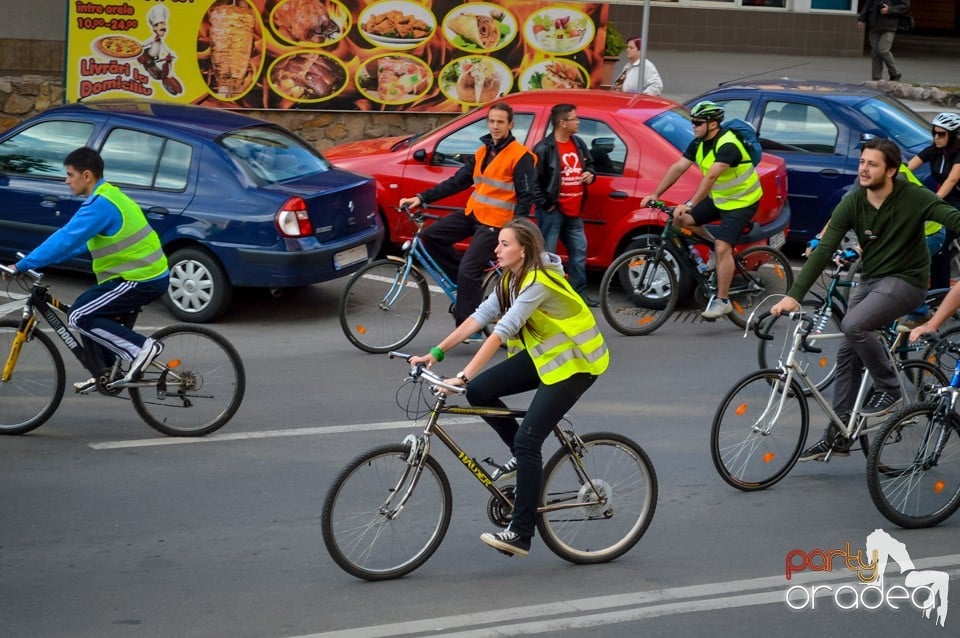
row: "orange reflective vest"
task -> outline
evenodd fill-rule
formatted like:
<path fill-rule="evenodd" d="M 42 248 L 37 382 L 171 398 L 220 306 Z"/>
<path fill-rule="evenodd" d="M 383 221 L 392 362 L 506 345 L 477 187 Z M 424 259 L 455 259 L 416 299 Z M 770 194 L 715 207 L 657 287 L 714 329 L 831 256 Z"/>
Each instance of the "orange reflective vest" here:
<path fill-rule="evenodd" d="M 474 177 L 474 190 L 466 204 L 466 214 L 473 214 L 480 223 L 497 228 L 501 227 L 513 218 L 518 200 L 513 177 L 515 167 L 524 154 L 533 154 L 522 144 L 515 140 L 498 152 L 485 169 L 481 170 L 487 151 L 487 145 L 482 145 L 475 155 Z"/>

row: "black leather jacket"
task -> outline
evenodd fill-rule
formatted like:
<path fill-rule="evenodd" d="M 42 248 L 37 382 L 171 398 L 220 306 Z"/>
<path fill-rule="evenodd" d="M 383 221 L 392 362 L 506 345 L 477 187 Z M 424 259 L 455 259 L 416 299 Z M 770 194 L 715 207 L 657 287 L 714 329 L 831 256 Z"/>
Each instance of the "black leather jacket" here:
<path fill-rule="evenodd" d="M 537 165 L 538 187 L 534 195 L 535 204 L 539 208 L 546 211 L 556 207 L 560 186 L 560 160 L 555 137 L 551 132 L 535 146 L 533 151 L 537 158 Z M 592 156 L 584 141 L 577 135 L 570 136 L 580 156 L 584 171 L 594 172 L 594 164 Z M 585 197 L 580 201 L 585 202 Z"/>
<path fill-rule="evenodd" d="M 862 9 L 858 16 L 858 21 L 863 22 L 869 30 L 884 32 L 896 31 L 899 21 L 899 16 L 908 13 L 908 3 L 904 0 L 866 0 Z M 881 8 L 885 3 L 888 7 L 888 13 L 884 15 L 880 13 Z"/>

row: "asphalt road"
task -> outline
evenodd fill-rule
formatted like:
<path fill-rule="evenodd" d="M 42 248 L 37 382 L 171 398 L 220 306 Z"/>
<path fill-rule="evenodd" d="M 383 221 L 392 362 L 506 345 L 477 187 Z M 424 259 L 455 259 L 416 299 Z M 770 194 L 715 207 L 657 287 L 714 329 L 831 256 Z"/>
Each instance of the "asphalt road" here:
<path fill-rule="evenodd" d="M 414 574 L 396 581 L 366 584 L 341 571 L 323 550 L 319 521 L 322 499 L 331 480 L 348 459 L 374 444 L 398 441 L 411 431 L 394 396 L 406 372 L 402 364 L 355 350 L 342 335 L 335 315 L 340 282 L 306 288 L 276 300 L 261 292 L 241 293 L 237 308 L 217 328 L 239 348 L 247 371 L 247 395 L 235 419 L 216 435 L 196 440 L 166 439 L 142 424 L 127 401 L 96 396 L 67 397 L 52 420 L 28 436 L 0 438 L 0 632 L 5 637 L 96 637 L 507 636 L 530 634 L 574 636 L 776 636 L 953 635 L 958 620 L 950 615 L 943 630 L 913 608 L 841 611 L 827 589 L 802 610 L 790 610 L 783 597 L 793 584 L 837 588 L 857 580 L 838 558 L 830 572 L 805 571 L 785 580 L 786 556 L 793 550 L 863 549 L 867 534 L 880 527 L 905 544 L 918 568 L 947 571 L 955 583 L 960 565 L 957 516 L 934 529 L 909 531 L 892 527 L 875 509 L 866 490 L 863 456 L 800 465 L 774 489 L 750 494 L 736 492 L 716 477 L 707 440 L 714 409 L 735 380 L 755 368 L 755 342 L 728 323 L 668 324 L 651 337 L 625 338 L 604 327 L 612 353 L 611 368 L 582 399 L 571 416 L 579 432 L 609 430 L 632 436 L 649 452 L 659 476 L 660 498 L 654 522 L 641 542 L 623 558 L 607 565 L 573 566 L 554 556 L 536 539 L 529 559 L 506 558 L 479 543 L 479 533 L 493 529 L 485 515 L 486 495 L 444 449 L 437 452 L 454 489 L 454 519 L 441 549 Z M 454 436 L 476 457 L 505 457 L 507 452 L 482 422 L 453 427 Z M 411 349 L 424 352 L 453 326 L 440 304 Z M 90 280 L 60 273 L 50 278 L 56 294 L 70 300 Z M 139 324 L 145 330 L 172 322 L 160 306 L 146 310 Z M 477 346 L 463 346 L 450 354 L 442 369 L 458 371 Z M 77 362 L 67 361 L 68 381 L 85 377 Z M 889 589 L 898 573 L 892 566 L 886 577 Z M 815 415 L 811 430 L 818 432 L 824 419 Z"/>

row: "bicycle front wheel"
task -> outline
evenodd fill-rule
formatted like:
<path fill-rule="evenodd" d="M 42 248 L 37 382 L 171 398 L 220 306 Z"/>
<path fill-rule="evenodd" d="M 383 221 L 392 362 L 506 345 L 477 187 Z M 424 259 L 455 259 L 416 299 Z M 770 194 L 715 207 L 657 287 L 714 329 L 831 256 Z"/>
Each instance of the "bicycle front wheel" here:
<path fill-rule="evenodd" d="M 793 282 L 793 273 L 789 261 L 780 251 L 766 246 L 754 246 L 734 255 L 740 267 L 735 271 L 729 294 L 733 311 L 727 315 L 732 322 L 740 328 L 745 328 L 750 315 L 758 316 L 768 310 L 785 296 Z"/>
<path fill-rule="evenodd" d="M 917 528 L 934 526 L 950 517 L 960 506 L 960 417 L 940 407 L 938 402 L 928 402 L 907 407 L 897 413 L 884 425 L 874 441 L 867 465 L 867 480 L 871 498 L 881 514 L 890 521 L 904 528 Z"/>
<path fill-rule="evenodd" d="M 550 550 L 565 560 L 578 564 L 606 562 L 615 559 L 631 549 L 641 538 L 652 521 L 657 504 L 658 482 L 652 463 L 641 447 L 627 437 L 611 433 L 589 433 L 580 438 L 583 444 L 576 458 L 562 448 L 549 459 L 544 469 L 541 502 L 542 509 L 537 518 L 537 526 L 543 540 Z"/>
<path fill-rule="evenodd" d="M 674 270 L 663 256 L 657 259 L 658 250 L 654 248 L 631 250 L 617 258 L 604 273 L 600 289 L 600 307 L 606 320 L 618 332 L 630 336 L 650 334 L 664 323 L 676 307 L 680 292 Z"/>
<path fill-rule="evenodd" d="M 927 345 L 922 354 L 922 359 L 936 366 L 946 374 L 952 375 L 960 356 L 960 326 L 955 326 L 944 331 L 940 332 L 937 339 L 932 341 Z"/>
<path fill-rule="evenodd" d="M 32 336 L 21 347 L 9 379 L 0 383 L 0 434 L 24 434 L 37 428 L 52 416 L 62 401 L 65 388 L 65 374 L 64 363 L 53 341 L 39 329 L 35 329 Z M 5 319 L 0 322 L 0 371 L 9 364 L 13 346 L 20 325 L 18 320 Z"/>
<path fill-rule="evenodd" d="M 429 312 L 429 288 L 421 273 L 412 267 L 405 278 L 406 262 L 391 260 L 379 260 L 366 265 L 355 273 L 346 284 L 339 301 L 339 317 L 342 330 L 353 345 L 368 353 L 383 353 L 400 348 L 412 340 L 421 328 Z"/>
<path fill-rule="evenodd" d="M 837 355 L 842 340 L 838 338 L 822 340 L 817 338 L 816 333 L 807 337 L 807 343 L 811 346 L 817 348 L 820 352 L 799 349 L 796 354 L 797 363 L 805 370 L 810 380 L 818 390 L 822 391 L 832 383 L 836 375 Z M 761 369 L 775 368 L 778 364 L 780 357 L 786 357 L 786 350 L 781 350 L 791 346 L 790 338 L 796 325 L 785 315 L 767 317 L 761 327 L 761 333 L 773 336 L 773 340 L 758 340 L 758 362 Z M 821 333 L 828 334 L 840 334 L 843 315 L 837 306 L 832 306 L 830 315 Z M 822 303 L 811 299 L 802 302 L 803 311 L 815 314 L 817 323 L 821 322 L 822 312 L 818 311 Z M 808 396 L 812 393 L 804 387 L 804 394 Z"/>
<path fill-rule="evenodd" d="M 751 373 L 739 381 L 722 400 L 713 421 L 710 444 L 713 463 L 720 477 L 732 487 L 745 491 L 756 491 L 770 487 L 786 476 L 798 460 L 808 433 L 808 407 L 798 382 L 792 379 L 790 387 L 786 388 L 786 377 L 782 371 L 770 369 Z"/>
<path fill-rule="evenodd" d="M 230 342 L 212 329 L 200 326 L 181 324 L 160 329 L 151 336 L 164 344 L 164 350 L 142 374 L 139 381 L 150 382 L 150 386 L 129 388 L 130 397 L 137 414 L 151 427 L 168 436 L 203 436 L 220 428 L 232 418 L 238 409 L 245 393 L 245 371 L 239 355 Z"/>
<path fill-rule="evenodd" d="M 408 463 L 409 445 L 387 444 L 370 450 L 352 460 L 334 481 L 326 496 L 321 517 L 324 544 L 331 557 L 339 567 L 355 577 L 372 581 L 401 577 L 420 567 L 438 548 L 447 530 L 452 514 L 452 494 L 448 479 L 438 462 L 429 455 L 424 461 L 422 474 L 416 475 L 416 467 Z"/>

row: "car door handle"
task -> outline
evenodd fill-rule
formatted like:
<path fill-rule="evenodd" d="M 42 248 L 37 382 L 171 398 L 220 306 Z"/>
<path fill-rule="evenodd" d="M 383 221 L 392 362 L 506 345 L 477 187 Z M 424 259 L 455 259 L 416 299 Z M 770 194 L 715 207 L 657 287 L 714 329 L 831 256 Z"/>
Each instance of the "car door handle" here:
<path fill-rule="evenodd" d="M 166 215 L 170 213 L 169 209 L 164 207 L 156 206 L 150 208 L 146 211 L 148 215 L 149 214 L 162 215 Z"/>
<path fill-rule="evenodd" d="M 627 199 L 629 196 L 628 192 L 616 190 L 618 191 L 613 191 L 608 195 L 612 198 L 617 199 Z"/>
<path fill-rule="evenodd" d="M 840 175 L 840 172 L 836 169 L 827 168 L 829 169 L 824 169 L 820 171 L 820 175 L 827 177 L 836 177 Z"/>
<path fill-rule="evenodd" d="M 48 195 L 42 198 L 40 206 L 47 208 L 54 208 L 58 206 L 60 202 L 60 198 L 58 196 Z"/>

